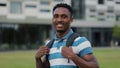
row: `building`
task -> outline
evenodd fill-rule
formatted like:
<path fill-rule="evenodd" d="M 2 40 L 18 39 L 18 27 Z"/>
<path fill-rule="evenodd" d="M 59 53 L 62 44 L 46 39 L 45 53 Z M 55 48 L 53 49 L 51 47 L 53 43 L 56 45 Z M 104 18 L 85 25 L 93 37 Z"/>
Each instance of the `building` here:
<path fill-rule="evenodd" d="M 51 25 L 52 21 L 51 22 L 52 14 L 52 8 L 56 3 L 65 2 L 69 4 L 70 4 L 70 1 L 68 0 L 0 0 L 0 11 L 1 9 L 0 14 L 0 48 L 5 46 L 2 45 L 6 44 L 11 48 L 26 48 L 22 45 L 26 45 L 26 47 L 30 49 L 31 48 L 38 48 L 39 45 L 43 45 L 44 44 L 44 40 L 50 37 L 51 37 L 52 29 Z M 35 46 L 32 46 L 33 45 Z"/>
<path fill-rule="evenodd" d="M 8 44 L 13 47 L 16 47 L 13 45 L 17 45 L 17 47 L 24 45 L 27 45 L 27 48 L 35 48 L 39 46 L 39 45 L 43 45 L 46 38 L 50 38 L 52 35 L 52 25 L 51 27 L 52 20 L 51 22 L 52 14 L 52 7 L 57 3 L 64 2 L 69 4 L 73 7 L 74 13 L 74 17 L 75 19 L 72 25 L 71 25 L 76 32 L 80 33 L 80 35 L 85 36 L 92 42 L 93 46 L 109 46 L 112 36 L 112 27 L 117 23 L 119 23 L 120 19 L 120 10 L 119 5 L 120 7 L 120 1 L 118 0 L 0 0 L 0 41 L 0 47 L 4 44 Z M 35 46 L 30 46 L 32 45 L 37 45 Z"/>
<path fill-rule="evenodd" d="M 120 0 L 72 0 L 72 4 L 75 16 L 73 17 L 76 19 L 72 25 L 74 26 L 72 27 L 75 27 L 77 32 L 78 32 L 82 35 L 88 37 L 88 38 L 92 43 L 93 46 L 110 46 L 110 43 L 112 39 L 112 32 L 114 31 L 112 31 L 115 24 L 119 24 L 120 22 Z"/>

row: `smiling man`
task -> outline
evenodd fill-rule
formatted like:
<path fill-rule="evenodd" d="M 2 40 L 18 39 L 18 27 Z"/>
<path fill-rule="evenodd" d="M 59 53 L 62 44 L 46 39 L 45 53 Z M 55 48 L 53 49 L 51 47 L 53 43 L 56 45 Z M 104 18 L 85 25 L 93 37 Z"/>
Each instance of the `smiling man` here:
<path fill-rule="evenodd" d="M 73 13 L 72 9 L 70 5 L 63 3 L 61 3 L 54 6 L 53 11 L 53 19 L 52 17 L 53 24 L 55 31 L 56 32 L 54 36 L 54 40 L 52 45 L 50 49 L 48 46 L 42 46 L 38 49 L 38 53 L 37 51 L 35 58 L 36 58 L 36 67 L 39 68 L 99 68 L 99 66 L 95 57 L 93 54 L 93 51 L 90 43 L 85 37 L 81 37 L 79 36 L 74 40 L 73 44 L 68 47 L 66 46 L 66 42 L 73 33 L 74 33 L 70 26 L 71 22 L 72 24 L 73 18 Z M 46 54 L 48 55 L 47 59 L 49 60 L 47 61 L 46 62 L 46 58 L 42 61 L 41 62 L 41 57 L 46 55 Z"/>

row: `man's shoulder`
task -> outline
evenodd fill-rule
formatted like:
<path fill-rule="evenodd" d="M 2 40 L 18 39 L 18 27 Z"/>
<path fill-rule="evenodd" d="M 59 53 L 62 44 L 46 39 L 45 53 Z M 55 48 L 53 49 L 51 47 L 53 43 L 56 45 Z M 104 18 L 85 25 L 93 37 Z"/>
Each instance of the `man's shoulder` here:
<path fill-rule="evenodd" d="M 75 46 L 79 45 L 83 43 L 90 43 L 88 39 L 86 37 L 82 36 L 83 37 L 79 36 L 74 40 L 73 46 Z"/>
<path fill-rule="evenodd" d="M 88 39 L 84 36 L 80 36 L 80 34 L 76 33 L 78 36 L 73 40 L 76 41 L 80 40 L 83 41 L 88 41 Z"/>

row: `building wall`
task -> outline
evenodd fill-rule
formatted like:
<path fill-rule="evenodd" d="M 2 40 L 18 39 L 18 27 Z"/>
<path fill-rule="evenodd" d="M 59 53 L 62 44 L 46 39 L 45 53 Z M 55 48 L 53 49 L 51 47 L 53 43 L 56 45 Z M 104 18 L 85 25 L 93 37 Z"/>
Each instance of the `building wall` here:
<path fill-rule="evenodd" d="M 65 2 L 69 4 L 70 4 L 70 0 L 0 0 L 0 5 L 1 3 L 0 8 L 0 10 L 3 10 L 1 11 L 0 12 L 0 16 L 3 15 L 7 16 L 7 19 L 23 19 L 23 20 L 27 18 L 25 17 L 34 17 L 40 19 L 51 19 L 52 15 L 52 7 L 56 4 L 61 2 Z"/>
<path fill-rule="evenodd" d="M 75 5 L 73 6 L 74 12 L 74 16 L 75 14 L 74 18 L 82 20 L 97 21 L 111 21 L 115 22 L 116 20 L 119 21 L 120 19 L 120 10 L 119 5 L 120 7 L 120 1 L 118 0 L 76 0 L 72 0 L 72 3 L 71 0 L 0 0 L 0 10 L 3 10 L 1 11 L 0 12 L 0 16 L 5 16 L 6 18 L 7 19 L 3 21 L 5 21 L 9 19 L 19 19 L 26 20 L 27 17 L 32 17 L 36 19 L 51 19 L 52 15 L 52 7 L 56 4 L 61 2 L 65 2 L 69 4 Z M 24 22 L 26 22 L 25 20 Z"/>
<path fill-rule="evenodd" d="M 79 33 L 80 33 L 81 36 L 84 36 L 88 38 L 88 40 L 90 40 L 92 44 L 92 46 L 110 46 L 110 45 L 112 38 L 112 31 L 113 33 L 112 29 L 116 23 L 117 25 L 120 20 L 119 17 L 120 19 L 119 14 L 120 14 L 119 10 L 120 8 L 117 6 L 120 6 L 120 1 L 118 0 L 72 0 L 73 3 L 72 4 L 74 12 L 75 18 L 74 22 L 72 23 L 72 27 L 76 28 L 76 30 L 75 31 Z M 85 11 L 83 12 L 79 11 L 81 10 Z M 79 4 L 83 3 L 82 4 L 82 5 Z M 85 8 L 80 8 L 83 7 Z M 81 18 L 80 16 L 81 14 Z M 117 8 L 119 9 L 116 9 Z"/>
<path fill-rule="evenodd" d="M 120 6 L 119 8 L 120 4 L 120 0 L 85 0 L 85 4 L 86 8 L 85 11 L 86 9 L 86 18 L 84 19 L 89 20 L 105 21 L 116 21 L 116 17 L 117 19 L 120 15 Z M 120 19 L 118 20 L 119 22 L 120 20 Z"/>
<path fill-rule="evenodd" d="M 28 49 L 37 48 L 41 45 L 44 45 L 44 41 L 48 38 L 52 38 L 51 37 L 53 33 L 52 32 L 51 20 L 52 16 L 52 8 L 56 3 L 65 2 L 69 4 L 70 4 L 70 0 L 0 0 L 0 31 L 0 50 L 15 49 Z"/>
<path fill-rule="evenodd" d="M 52 29 L 51 25 L 52 21 L 51 22 L 52 14 L 52 9 L 54 5 L 58 3 L 63 2 L 70 4 L 73 8 L 74 14 L 74 19 L 75 19 L 71 26 L 76 29 L 74 30 L 82 35 L 80 36 L 85 36 L 92 42 L 93 46 L 109 46 L 110 40 L 111 42 L 112 33 L 112 29 L 116 22 L 119 23 L 120 19 L 120 0 L 0 0 L 0 10 L 3 10 L 1 11 L 0 12 L 0 39 L 3 39 L 3 35 L 5 30 L 9 30 L 10 27 L 13 30 L 10 35 L 15 35 L 17 35 L 13 33 L 17 31 L 19 32 L 21 28 L 23 28 L 25 29 L 21 29 L 24 30 L 27 28 L 28 30 L 24 31 L 26 32 L 25 36 L 26 35 L 24 40 L 29 39 L 27 38 L 32 38 L 31 35 L 27 35 L 27 34 L 31 28 L 36 27 L 35 25 L 39 25 L 40 28 L 35 28 L 36 33 L 40 38 L 38 39 L 43 40 L 45 40 L 44 39 L 52 36 L 51 33 L 52 32 L 47 30 Z M 12 40 L 17 38 L 17 36 L 13 36 Z M 44 32 L 40 32 L 41 29 L 45 29 Z M 106 40 L 108 41 L 106 42 L 104 42 L 103 39 Z M 43 43 L 43 41 L 39 41 L 38 44 L 39 42 Z M 33 25 L 34 26 L 29 26 L 29 25 Z M 2 43 L 4 42 L 0 42 L 0 44 Z M 26 25 L 26 28 L 24 28 L 25 27 Z M 99 44 L 101 45 L 96 45 Z M 8 34 L 7 32 L 6 34 Z M 50 28 L 47 28 L 48 27 Z"/>

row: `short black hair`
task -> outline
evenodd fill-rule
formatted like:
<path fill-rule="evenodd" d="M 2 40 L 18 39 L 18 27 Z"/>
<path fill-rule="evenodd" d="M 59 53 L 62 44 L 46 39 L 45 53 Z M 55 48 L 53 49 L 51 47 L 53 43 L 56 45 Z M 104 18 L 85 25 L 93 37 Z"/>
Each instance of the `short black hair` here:
<path fill-rule="evenodd" d="M 56 5 L 53 7 L 53 14 L 55 10 L 55 9 L 61 7 L 65 8 L 69 10 L 71 14 L 71 18 L 73 15 L 73 11 L 71 6 L 65 3 L 60 3 Z"/>

